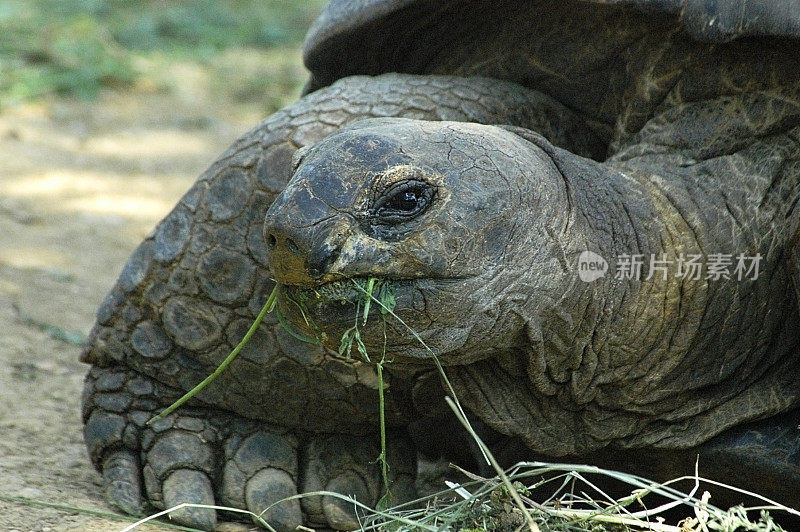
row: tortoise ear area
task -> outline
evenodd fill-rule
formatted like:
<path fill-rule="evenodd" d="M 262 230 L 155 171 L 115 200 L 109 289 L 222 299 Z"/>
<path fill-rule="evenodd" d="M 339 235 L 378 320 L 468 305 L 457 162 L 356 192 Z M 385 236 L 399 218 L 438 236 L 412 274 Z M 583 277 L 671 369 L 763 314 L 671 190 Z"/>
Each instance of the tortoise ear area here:
<path fill-rule="evenodd" d="M 572 153 L 557 147 L 550 142 L 546 137 L 534 131 L 522 127 L 510 125 L 497 125 L 496 127 L 503 129 L 512 133 L 544 152 L 553 162 L 563 174 L 563 170 L 562 166 L 565 160 L 570 156 L 577 157 Z"/>
<path fill-rule="evenodd" d="M 505 124 L 496 124 L 495 127 L 508 131 L 536 146 L 552 157 L 559 156 L 563 158 L 565 154 L 574 155 L 600 162 L 606 158 L 607 143 L 602 141 L 597 133 L 588 128 L 580 133 L 560 135 L 553 131 L 545 131 L 544 134 L 522 127 Z M 549 139 L 557 139 L 560 143 L 555 143 Z"/>
<path fill-rule="evenodd" d="M 305 157 L 310 149 L 310 146 L 306 145 L 308 146 L 303 146 L 296 150 L 292 156 L 291 165 L 291 171 L 293 175 L 302 163 Z"/>
<path fill-rule="evenodd" d="M 554 145 L 549 142 L 544 136 L 532 130 L 517 126 L 502 124 L 495 127 L 506 130 L 533 144 L 547 153 L 550 154 L 554 151 Z"/>
<path fill-rule="evenodd" d="M 566 171 L 567 176 L 574 167 L 584 165 L 579 161 L 585 161 L 591 166 L 596 166 L 597 161 L 577 154 L 553 144 L 545 137 L 539 133 L 525 128 L 516 126 L 503 124 L 494 126 L 510 132 L 538 148 L 548 156 L 563 174 Z"/>
<path fill-rule="evenodd" d="M 498 127 L 514 134 L 543 152 L 551 161 L 565 184 L 569 212 L 573 209 L 574 199 L 574 188 L 572 182 L 573 178 L 581 175 L 596 176 L 599 180 L 606 171 L 598 162 L 588 158 L 577 155 L 569 151 L 554 145 L 539 133 L 520 127 L 508 125 L 498 125 Z"/>

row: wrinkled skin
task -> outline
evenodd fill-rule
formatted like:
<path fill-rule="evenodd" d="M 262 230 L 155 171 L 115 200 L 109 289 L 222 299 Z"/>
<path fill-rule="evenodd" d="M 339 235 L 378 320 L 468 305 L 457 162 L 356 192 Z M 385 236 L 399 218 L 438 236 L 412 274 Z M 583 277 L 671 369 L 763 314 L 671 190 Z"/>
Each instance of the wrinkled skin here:
<path fill-rule="evenodd" d="M 458 397 L 502 456 L 580 457 L 635 468 L 638 449 L 646 449 L 656 477 L 687 473 L 699 453 L 702 473 L 727 481 L 734 470 L 748 470 L 748 486 L 796 507 L 800 471 L 795 415 L 800 399 L 798 305 L 792 287 L 799 263 L 797 199 L 800 195 L 800 74 L 794 45 L 756 41 L 701 46 L 663 28 L 650 31 L 636 17 L 621 16 L 620 42 L 586 28 L 606 27 L 621 12 L 596 8 L 597 20 L 588 15 L 558 35 L 564 48 L 590 46 L 607 60 L 530 45 L 522 62 L 505 49 L 497 61 L 484 60 L 493 43 L 454 47 L 445 60 L 427 62 L 433 70 L 538 80 L 534 85 L 563 103 L 529 87 L 490 79 L 432 74 L 347 78 L 313 92 L 247 133 L 207 171 L 131 258 L 102 307 L 83 360 L 91 364 L 84 400 L 85 435 L 92 459 L 102 473 L 110 502 L 131 514 L 184 501 L 233 505 L 259 512 L 287 495 L 321 489 L 350 494 L 373 506 L 381 492 L 377 465 L 377 379 L 372 365 L 336 355 L 342 333 L 353 324 L 361 293 L 353 283 L 371 277 L 393 280 L 397 316 L 420 336 L 444 365 Z M 400 322 L 373 311 L 361 332 L 370 354 L 386 350 L 387 414 L 395 498 L 413 496 L 415 448 L 434 453 L 462 447 L 450 429 L 431 355 Z M 279 309 L 296 330 L 324 338 L 324 347 L 300 343 L 269 316 L 237 362 L 186 407 L 150 427 L 144 421 L 210 373 L 242 336 L 273 288 L 272 278 L 280 284 Z M 762 256 L 759 279 L 684 279 L 649 271 L 649 257 L 715 254 Z M 276 505 L 265 517 L 281 531 L 303 522 L 347 529 L 358 525 L 351 508 L 330 497 Z M 579 278 L 578 257 L 587 249 L 613 261 L 622 254 L 645 255 L 641 280 L 617 279 L 611 274 L 588 284 Z M 178 521 L 209 530 L 217 522 L 213 510 L 173 511 Z M 591 91 L 604 71 L 588 67 L 608 64 L 613 91 Z M 624 66 L 609 61 L 622 47 L 628 53 Z M 588 63 L 555 68 L 561 59 Z"/>

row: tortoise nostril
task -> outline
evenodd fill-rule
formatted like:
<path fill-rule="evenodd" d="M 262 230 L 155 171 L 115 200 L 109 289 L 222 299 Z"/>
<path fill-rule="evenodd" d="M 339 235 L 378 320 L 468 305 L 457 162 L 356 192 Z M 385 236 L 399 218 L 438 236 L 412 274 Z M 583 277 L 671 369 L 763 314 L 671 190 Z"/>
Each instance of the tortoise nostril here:
<path fill-rule="evenodd" d="M 310 227 L 301 227 L 279 220 L 267 220 L 263 232 L 263 244 L 267 249 L 270 269 L 280 283 L 289 285 L 308 286 L 317 284 L 331 272 L 350 233 L 343 224 L 350 221 L 332 217 L 328 217 Z"/>

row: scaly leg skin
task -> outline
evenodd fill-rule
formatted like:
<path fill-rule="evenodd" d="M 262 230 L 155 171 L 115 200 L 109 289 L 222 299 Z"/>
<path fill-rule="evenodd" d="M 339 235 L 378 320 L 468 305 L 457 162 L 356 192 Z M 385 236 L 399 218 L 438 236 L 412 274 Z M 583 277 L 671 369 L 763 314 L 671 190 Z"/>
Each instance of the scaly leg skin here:
<path fill-rule="evenodd" d="M 273 288 L 262 227 L 266 210 L 291 177 L 294 151 L 317 141 L 350 122 L 367 117 L 400 116 L 422 119 L 514 124 L 536 129 L 574 152 L 592 154 L 599 147 L 581 120 L 554 100 L 511 83 L 477 78 L 386 75 L 374 78 L 352 77 L 309 95 L 261 123 L 238 141 L 212 165 L 129 259 L 117 283 L 98 310 L 98 318 L 82 360 L 94 366 L 87 377 L 84 411 L 86 440 L 93 462 L 103 475 L 108 501 L 124 511 L 138 515 L 148 504 L 164 509 L 181 502 L 230 505 L 258 512 L 287 495 L 323 488 L 356 496 L 367 505 L 374 504 L 380 491 L 375 465 L 378 420 L 375 368 L 297 341 L 268 316 L 234 364 L 185 407 L 152 426 L 145 426 L 147 419 L 206 377 L 241 339 Z M 354 510 L 336 499 L 286 503 L 267 512 L 267 521 L 286 531 L 305 521 L 345 529 L 357 526 Z M 387 422 L 398 435 L 418 414 L 412 406 L 410 381 L 389 376 L 386 403 Z M 412 495 L 413 457 L 403 436 L 396 438 L 392 469 L 399 477 L 395 498 Z M 213 529 L 216 512 L 205 509 L 182 509 L 171 516 L 179 522 L 196 528 Z"/>
<path fill-rule="evenodd" d="M 302 508 L 306 513 L 308 522 L 347 530 L 359 525 L 351 505 L 333 497 L 287 501 L 262 512 L 276 502 L 301 492 L 324 490 L 351 495 L 364 504 L 374 506 L 382 492 L 380 469 L 374 458 L 380 453 L 376 438 L 340 435 L 309 435 L 247 419 L 211 408 L 185 408 L 149 426 L 145 422 L 153 415 L 152 406 L 179 395 L 178 391 L 128 370 L 116 368 L 93 368 L 87 377 L 84 404 L 86 419 L 85 436 L 91 457 L 102 471 L 107 499 L 126 513 L 141 514 L 145 498 L 155 508 L 170 508 L 184 502 L 246 508 L 258 514 L 278 530 L 293 530 L 304 521 Z M 408 440 L 401 435 L 389 440 L 389 451 L 392 462 L 391 481 L 393 495 L 405 499 L 413 494 L 415 458 Z M 173 520 L 203 529 L 213 529 L 217 524 L 214 510 L 187 507 L 170 513 Z"/>

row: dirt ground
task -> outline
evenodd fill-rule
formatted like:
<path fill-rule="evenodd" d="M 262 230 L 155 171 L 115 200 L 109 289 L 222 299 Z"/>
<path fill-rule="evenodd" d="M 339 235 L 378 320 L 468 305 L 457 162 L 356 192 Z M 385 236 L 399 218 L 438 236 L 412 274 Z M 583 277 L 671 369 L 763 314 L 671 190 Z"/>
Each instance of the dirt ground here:
<path fill-rule="evenodd" d="M 143 89 L 123 93 L 107 92 L 94 102 L 58 99 L 6 109 L 0 112 L 0 531 L 119 531 L 130 523 L 81 514 L 74 510 L 40 506 L 40 502 L 107 512 L 98 476 L 89 463 L 83 442 L 79 406 L 85 366 L 79 362 L 80 342 L 93 324 L 95 310 L 116 278 L 129 253 L 186 190 L 195 178 L 233 139 L 254 125 L 264 115 L 263 104 L 235 102 L 203 89 L 201 74 L 187 70 L 180 78 L 187 81 L 169 90 Z M 136 530 L 160 530 L 164 528 L 144 526 Z"/>

